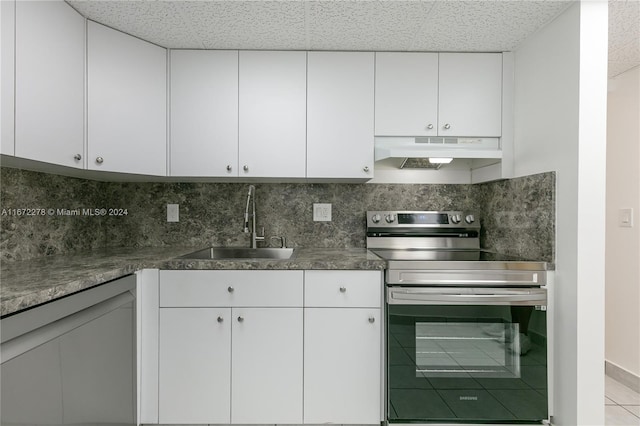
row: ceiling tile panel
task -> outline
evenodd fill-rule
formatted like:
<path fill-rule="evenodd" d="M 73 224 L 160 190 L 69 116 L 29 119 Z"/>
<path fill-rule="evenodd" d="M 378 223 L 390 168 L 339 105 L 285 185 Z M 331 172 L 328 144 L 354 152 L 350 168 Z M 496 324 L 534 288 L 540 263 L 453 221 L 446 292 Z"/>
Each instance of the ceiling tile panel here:
<path fill-rule="evenodd" d="M 410 50 L 414 39 L 421 29 L 422 25 L 434 3 L 430 1 L 308 1 L 307 6 L 307 20 L 309 43 L 309 50 Z"/>
<path fill-rule="evenodd" d="M 68 0 L 70 4 L 86 17 L 138 37 L 169 48 L 250 49 L 443 51 L 509 51 L 559 15 L 574 0 L 482 0 L 468 1 L 446 0 L 235 0 L 134 0 Z M 609 0 L 609 48 L 610 76 L 640 64 L 640 0 Z"/>
<path fill-rule="evenodd" d="M 180 15 L 175 9 L 172 2 L 156 1 L 68 1 L 68 3 L 84 16 L 113 28 L 165 47 L 202 47 Z"/>
<path fill-rule="evenodd" d="M 510 51 L 535 31 L 549 22 L 570 4 L 566 1 L 438 1 L 430 13 L 420 36 L 413 46 L 413 50 L 472 51 Z"/>
<path fill-rule="evenodd" d="M 180 8 L 184 16 L 207 49 L 256 49 L 305 50 L 305 6 L 303 1 L 184 1 L 176 2 L 176 7 Z"/>
<path fill-rule="evenodd" d="M 609 20 L 611 25 L 609 25 L 609 42 L 614 46 L 620 46 L 628 41 L 635 41 L 640 44 L 640 1 L 636 0 L 627 1 L 621 0 L 614 0 L 609 2 Z"/>

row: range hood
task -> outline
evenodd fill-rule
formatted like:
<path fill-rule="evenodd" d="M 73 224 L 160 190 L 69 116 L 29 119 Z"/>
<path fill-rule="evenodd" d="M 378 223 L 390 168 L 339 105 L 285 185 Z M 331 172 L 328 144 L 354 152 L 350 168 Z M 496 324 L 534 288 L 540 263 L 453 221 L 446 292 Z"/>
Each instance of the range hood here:
<path fill-rule="evenodd" d="M 477 159 L 502 159 L 502 152 L 500 146 L 500 138 L 469 138 L 435 137 L 419 136 L 421 137 L 375 137 L 375 161 L 383 160 L 389 158 L 454 158 Z"/>

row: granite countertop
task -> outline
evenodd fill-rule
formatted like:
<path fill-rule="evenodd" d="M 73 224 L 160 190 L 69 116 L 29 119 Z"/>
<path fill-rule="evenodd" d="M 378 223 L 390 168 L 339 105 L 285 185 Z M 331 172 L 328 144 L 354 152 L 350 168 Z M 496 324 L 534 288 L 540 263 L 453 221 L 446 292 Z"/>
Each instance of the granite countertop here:
<path fill-rule="evenodd" d="M 207 260 L 177 259 L 177 257 L 202 248 L 168 247 L 161 248 L 117 248 L 96 250 L 70 255 L 60 255 L 23 261 L 6 262 L 1 265 L 0 308 L 0 315 L 4 316 L 54 300 L 135 272 L 140 269 L 151 268 L 180 270 L 213 269 L 271 269 L 298 270 L 302 269 L 383 270 L 387 263 L 363 248 L 338 249 L 334 248 L 296 248 L 293 257 L 287 260 Z"/>

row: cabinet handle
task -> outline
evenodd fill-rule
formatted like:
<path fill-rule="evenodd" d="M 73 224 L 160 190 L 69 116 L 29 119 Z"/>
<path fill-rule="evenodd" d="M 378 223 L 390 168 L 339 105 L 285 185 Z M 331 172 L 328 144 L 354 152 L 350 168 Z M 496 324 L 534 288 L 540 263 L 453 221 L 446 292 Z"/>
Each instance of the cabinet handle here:
<path fill-rule="evenodd" d="M 231 293 L 235 292 L 234 291 L 234 288 L 231 286 L 228 287 L 228 292 Z"/>
<path fill-rule="evenodd" d="M 74 158 L 76 161 L 80 161 L 82 158 L 81 154 L 77 154 L 73 156 L 75 157 Z"/>
<path fill-rule="evenodd" d="M 249 169 L 248 165 L 244 165 L 243 168 L 244 171 L 247 172 L 249 171 Z"/>
<path fill-rule="evenodd" d="M 369 317 L 368 321 L 370 322 L 368 323 L 374 323 L 375 321 L 375 317 Z"/>
<path fill-rule="evenodd" d="M 431 128 L 432 130 L 434 126 L 433 125 L 433 124 L 428 124 L 427 127 L 427 129 L 431 130 Z"/>
<path fill-rule="evenodd" d="M 341 286 L 339 290 L 341 293 L 345 293 L 347 289 L 345 288 L 347 287 Z"/>
<path fill-rule="evenodd" d="M 364 168 L 363 166 L 363 171 L 368 173 L 369 172 L 369 168 L 370 167 L 366 166 Z"/>
<path fill-rule="evenodd" d="M 97 157 L 96 159 L 96 163 L 101 164 L 102 164 L 104 160 L 103 159 L 102 157 Z"/>
<path fill-rule="evenodd" d="M 237 322 L 242 322 L 244 321 L 244 317 L 243 316 L 239 316 L 237 320 L 239 321 Z"/>
<path fill-rule="evenodd" d="M 450 127 L 450 124 L 446 123 L 448 124 L 446 124 L 443 126 L 445 130 L 446 128 L 447 130 L 450 129 L 451 125 Z"/>
<path fill-rule="evenodd" d="M 222 323 L 224 321 L 223 317 L 219 316 L 217 318 L 217 322 Z"/>
<path fill-rule="evenodd" d="M 232 171 L 232 167 L 231 165 L 227 165 L 226 168 L 226 170 L 230 172 Z"/>

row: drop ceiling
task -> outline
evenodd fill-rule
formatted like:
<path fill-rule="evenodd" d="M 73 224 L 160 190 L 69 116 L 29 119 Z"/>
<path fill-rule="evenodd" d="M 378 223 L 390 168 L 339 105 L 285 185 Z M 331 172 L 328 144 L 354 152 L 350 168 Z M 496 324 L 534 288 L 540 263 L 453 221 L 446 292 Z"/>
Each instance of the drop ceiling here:
<path fill-rule="evenodd" d="M 385 0 L 318 0 L 250 1 L 236 0 L 202 1 L 118 1 L 68 0 L 69 4 L 88 18 L 167 48 L 220 49 L 408 51 L 512 51 L 524 40 L 553 20 L 570 5 L 571 1 L 519 1 Z M 610 32 L 609 75 L 613 76 L 640 64 L 640 0 L 615 0 L 610 2 Z"/>

